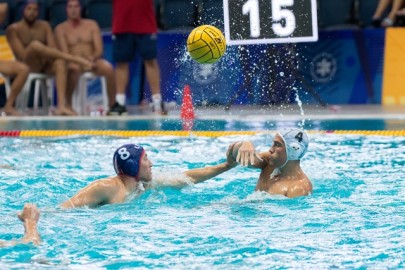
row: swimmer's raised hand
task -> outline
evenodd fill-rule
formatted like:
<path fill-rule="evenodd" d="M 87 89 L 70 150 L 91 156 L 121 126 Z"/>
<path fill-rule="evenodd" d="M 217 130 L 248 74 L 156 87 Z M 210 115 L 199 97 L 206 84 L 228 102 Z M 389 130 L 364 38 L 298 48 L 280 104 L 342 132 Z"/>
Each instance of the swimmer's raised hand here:
<path fill-rule="evenodd" d="M 237 153 L 236 162 L 240 163 L 243 166 L 255 165 L 255 158 L 260 159 L 258 160 L 262 161 L 261 157 L 258 155 L 252 142 L 248 141 L 242 141 L 239 148 L 238 149 Z"/>
<path fill-rule="evenodd" d="M 31 203 L 26 203 L 24 206 L 23 210 L 18 215 L 19 219 L 23 222 L 30 220 L 37 222 L 38 222 L 40 214 L 40 212 L 36 205 Z"/>
<path fill-rule="evenodd" d="M 25 229 L 24 236 L 22 240 L 25 244 L 31 242 L 37 245 L 41 242 L 41 238 L 37 229 L 37 225 L 39 218 L 40 214 L 39 210 L 35 204 L 27 203 L 26 205 L 25 203 L 23 210 L 18 215 L 19 219 L 23 222 L 24 228 Z"/>

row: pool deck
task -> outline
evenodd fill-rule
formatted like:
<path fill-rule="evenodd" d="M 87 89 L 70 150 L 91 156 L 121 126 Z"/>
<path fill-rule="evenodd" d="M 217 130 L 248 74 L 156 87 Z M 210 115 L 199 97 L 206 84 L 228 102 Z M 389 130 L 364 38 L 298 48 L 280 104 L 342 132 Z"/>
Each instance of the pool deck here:
<path fill-rule="evenodd" d="M 36 115 L 19 117 L 0 117 L 0 137 L 21 137 L 86 136 L 119 136 L 126 137 L 167 135 L 172 136 L 181 136 L 198 135 L 212 137 L 228 135 L 240 135 L 273 130 L 279 126 L 307 124 L 307 130 L 312 132 L 390 136 L 398 136 L 405 137 L 405 106 L 381 106 L 377 105 L 337 106 L 326 107 L 305 105 L 302 109 L 297 105 L 292 104 L 287 106 L 233 106 L 227 110 L 223 107 L 208 108 L 200 107 L 194 108 L 196 121 L 181 120 L 181 106 L 173 107 L 167 115 L 154 115 L 149 107 L 136 106 L 128 107 L 129 114 L 124 116 L 104 116 L 97 112 L 84 116 L 48 116 L 44 110 L 40 116 L 38 112 L 27 112 Z M 217 121 L 215 126 L 212 121 Z"/>
<path fill-rule="evenodd" d="M 357 119 L 386 119 L 405 121 L 405 106 L 360 105 L 333 105 L 325 108 L 321 106 L 305 105 L 301 108 L 295 104 L 275 106 L 261 106 L 233 105 L 227 111 L 224 106 L 212 107 L 194 107 L 195 119 L 230 120 L 246 120 L 261 121 L 265 120 L 280 121 L 289 121 L 305 119 L 318 120 L 334 120 Z M 44 111 L 34 112 L 26 112 L 30 116 L 14 117 L 9 116 L 5 117 L 0 117 L 0 122 L 14 120 L 20 121 L 41 120 L 86 120 L 107 119 L 111 120 L 115 119 L 120 120 L 153 119 L 159 118 L 180 119 L 181 106 L 176 106 L 169 111 L 168 115 L 161 116 L 153 114 L 149 108 L 141 106 L 128 106 L 128 115 L 122 116 L 105 116 L 95 113 L 93 115 L 75 116 L 58 116 L 46 115 Z"/>

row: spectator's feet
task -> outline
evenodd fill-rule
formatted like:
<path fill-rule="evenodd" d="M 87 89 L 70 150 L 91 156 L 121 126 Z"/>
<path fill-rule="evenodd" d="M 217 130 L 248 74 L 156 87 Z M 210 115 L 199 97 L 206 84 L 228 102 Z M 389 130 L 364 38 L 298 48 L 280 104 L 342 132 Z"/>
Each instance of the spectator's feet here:
<path fill-rule="evenodd" d="M 10 108 L 4 107 L 0 109 L 0 114 L 3 116 L 23 116 L 23 114 L 14 108 L 12 107 Z"/>
<path fill-rule="evenodd" d="M 152 112 L 157 115 L 167 115 L 168 113 L 168 112 L 165 107 L 165 103 L 162 101 L 158 104 L 152 103 Z"/>
<path fill-rule="evenodd" d="M 116 102 L 116 103 L 112 105 L 110 109 L 107 113 L 107 115 L 113 116 L 116 115 L 126 115 L 128 114 L 125 106 L 121 105 L 120 104 Z"/>
<path fill-rule="evenodd" d="M 70 108 L 64 107 L 62 108 L 57 108 L 54 113 L 55 115 L 60 116 L 76 116 L 78 115 L 77 112 Z"/>
<path fill-rule="evenodd" d="M 386 18 L 381 22 L 381 26 L 384 27 L 390 27 L 394 25 L 394 20 L 388 17 Z"/>

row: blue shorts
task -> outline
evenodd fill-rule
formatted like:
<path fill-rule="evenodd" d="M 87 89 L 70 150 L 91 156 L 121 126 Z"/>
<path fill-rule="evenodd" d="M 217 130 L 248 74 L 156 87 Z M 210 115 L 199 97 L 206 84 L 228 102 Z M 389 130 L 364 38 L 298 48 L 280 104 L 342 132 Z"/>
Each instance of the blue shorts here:
<path fill-rule="evenodd" d="M 114 62 L 132 62 L 135 58 L 136 52 L 138 52 L 144 60 L 150 60 L 156 58 L 157 54 L 157 34 L 141 34 L 125 33 L 120 34 L 116 34 L 112 36 L 113 45 L 112 49 L 113 53 L 113 58 Z"/>

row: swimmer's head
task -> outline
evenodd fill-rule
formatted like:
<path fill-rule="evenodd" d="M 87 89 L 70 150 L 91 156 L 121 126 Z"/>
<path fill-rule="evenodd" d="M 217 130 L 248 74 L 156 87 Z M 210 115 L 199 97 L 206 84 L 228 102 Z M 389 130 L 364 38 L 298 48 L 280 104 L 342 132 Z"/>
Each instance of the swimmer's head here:
<path fill-rule="evenodd" d="M 118 148 L 115 152 L 113 158 L 113 164 L 115 171 L 118 175 L 126 175 L 138 178 L 141 162 L 141 160 L 145 152 L 144 148 L 138 145 L 132 144 L 125 144 Z"/>
<path fill-rule="evenodd" d="M 308 137 L 305 131 L 300 129 L 282 129 L 277 132 L 277 133 L 282 139 L 285 145 L 286 153 L 286 157 L 287 157 L 286 161 L 282 167 L 289 161 L 292 160 L 300 160 L 305 154 L 307 150 L 308 146 Z"/>

